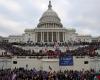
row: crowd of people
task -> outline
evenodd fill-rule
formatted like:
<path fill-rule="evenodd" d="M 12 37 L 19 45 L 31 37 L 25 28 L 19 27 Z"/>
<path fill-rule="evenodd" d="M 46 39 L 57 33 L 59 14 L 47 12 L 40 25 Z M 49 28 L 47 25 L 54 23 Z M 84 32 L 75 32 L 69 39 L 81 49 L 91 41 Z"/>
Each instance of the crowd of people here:
<path fill-rule="evenodd" d="M 22 68 L 17 68 L 19 69 L 14 68 L 16 69 L 11 70 L 13 69 L 5 69 L 0 70 L 0 80 L 93 80 L 97 78 L 99 79 L 97 80 L 100 80 L 100 74 L 96 75 L 96 71 L 92 70 L 93 69 L 85 71 L 84 70 L 80 71 L 74 70 L 56 71 L 52 71 L 52 70 L 51 68 L 49 72 L 47 71 L 39 70 L 38 72 L 35 68 L 30 70 Z M 38 52 L 33 51 L 35 50 L 24 50 L 23 48 L 15 46 L 13 45 L 18 45 L 22 46 L 22 44 L 18 44 L 5 42 L 1 42 L 0 45 L 0 49 L 2 49 L 6 51 L 2 53 L 2 56 L 7 56 L 8 51 L 10 54 L 11 52 L 11 56 L 38 56 L 42 56 L 41 59 L 44 56 L 48 56 L 48 58 L 56 58 L 60 56 L 66 55 L 77 56 L 99 56 L 99 54 L 95 51 L 98 49 L 100 49 L 100 43 L 98 42 L 86 43 L 88 42 L 81 43 L 76 45 L 82 45 L 82 47 L 78 47 L 77 49 L 71 50 L 69 48 L 70 45 L 66 44 L 64 44 L 64 46 L 66 45 L 67 47 L 66 51 L 64 52 L 63 52 L 59 49 L 60 43 L 59 45 L 58 43 L 59 47 L 58 45 L 57 47 L 54 51 L 50 50 L 46 50 L 46 51 L 41 50 Z M 39 44 L 34 44 L 37 45 L 41 45 Z M 54 47 L 54 44 L 51 46 Z M 73 44 L 73 46 L 75 45 L 77 44 Z M 72 44 L 71 45 L 72 47 Z"/>
<path fill-rule="evenodd" d="M 49 46 L 50 47 L 55 47 L 53 46 L 57 43 L 59 46 L 63 47 L 61 46 L 73 46 L 86 45 L 100 45 L 100 42 L 80 42 L 82 41 L 78 42 L 72 41 L 73 42 L 70 41 L 68 42 L 60 42 L 59 44 L 59 42 L 45 43 L 41 42 L 31 43 L 18 43 L 14 42 L 10 44 L 16 45 L 25 46 L 35 46 L 33 47 L 37 46 L 42 47 L 48 46 L 47 47 Z"/>
<path fill-rule="evenodd" d="M 58 57 L 62 55 L 66 55 L 79 56 L 99 56 L 99 55 L 95 50 L 99 49 L 100 47 L 99 45 L 100 43 L 83 43 L 80 45 L 88 45 L 86 46 L 76 48 L 78 49 L 70 50 L 68 47 L 68 45 L 66 50 L 67 51 L 63 52 L 58 48 L 58 45 L 57 47 L 54 51 L 52 50 L 47 50 L 43 51 L 45 50 L 40 50 L 39 52 L 35 52 L 33 48 L 33 50 L 27 50 L 23 49 L 20 47 L 13 46 L 15 45 L 11 43 L 0 43 L 0 49 L 4 49 L 5 50 L 4 54 L 1 54 L 5 56 L 7 53 L 8 52 L 10 52 L 13 57 L 13 55 L 20 56 L 43 56 L 54 57 Z"/>
<path fill-rule="evenodd" d="M 29 50 L 25 50 L 21 48 L 13 46 L 12 44 L 8 43 L 0 43 L 0 49 L 6 50 L 5 51 L 6 53 L 9 52 L 12 54 L 10 55 L 20 55 L 18 56 L 23 55 L 24 55 L 28 54 L 26 55 L 30 54 Z M 4 55 L 6 55 L 5 53 Z"/>
<path fill-rule="evenodd" d="M 99 72 L 97 76 L 97 74 L 94 70 L 90 69 L 92 70 L 83 71 L 85 70 L 80 71 L 74 70 L 68 70 L 60 71 L 62 70 L 56 71 L 54 71 L 50 70 L 52 71 L 47 71 L 39 70 L 39 71 L 34 68 L 30 70 L 22 68 L 18 68 L 17 70 L 16 68 L 12 70 L 10 69 L 0 70 L 0 80 L 96 80 L 94 79 L 98 78 L 98 80 L 100 80 L 100 76 Z"/>

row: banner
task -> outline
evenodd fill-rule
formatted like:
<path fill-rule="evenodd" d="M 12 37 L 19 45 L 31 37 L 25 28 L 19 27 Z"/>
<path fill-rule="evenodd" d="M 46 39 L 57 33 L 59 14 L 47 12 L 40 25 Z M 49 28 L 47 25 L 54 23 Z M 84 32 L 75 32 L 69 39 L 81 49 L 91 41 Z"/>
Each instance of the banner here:
<path fill-rule="evenodd" d="M 65 55 L 64 56 L 60 56 L 59 59 L 59 65 L 62 66 L 72 66 L 73 64 L 73 56 Z"/>

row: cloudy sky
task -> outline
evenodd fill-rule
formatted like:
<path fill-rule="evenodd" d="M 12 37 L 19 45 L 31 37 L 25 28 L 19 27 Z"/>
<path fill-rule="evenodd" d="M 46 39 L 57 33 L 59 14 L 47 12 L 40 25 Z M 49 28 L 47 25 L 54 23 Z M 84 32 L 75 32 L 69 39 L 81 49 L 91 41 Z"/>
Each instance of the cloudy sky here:
<path fill-rule="evenodd" d="M 22 34 L 26 28 L 35 28 L 37 26 L 39 18 L 40 18 L 44 11 L 46 11 L 48 7 L 47 8 L 49 0 L 0 0 L 0 36 L 1 36 L 18 35 Z M 51 0 L 54 11 L 56 11 L 59 16 L 64 27 L 69 28 L 75 28 L 77 33 L 86 35 L 87 34 L 91 34 L 93 36 L 99 36 L 100 34 L 100 4 L 100 0 Z"/>

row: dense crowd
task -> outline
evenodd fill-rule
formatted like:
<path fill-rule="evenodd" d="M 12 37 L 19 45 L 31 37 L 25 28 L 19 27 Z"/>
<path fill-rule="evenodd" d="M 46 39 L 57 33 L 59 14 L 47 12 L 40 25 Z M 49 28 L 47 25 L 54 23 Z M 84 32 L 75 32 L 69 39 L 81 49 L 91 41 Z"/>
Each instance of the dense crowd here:
<path fill-rule="evenodd" d="M 0 80 L 95 80 L 93 79 L 97 77 L 98 78 L 99 78 L 98 80 L 100 80 L 100 79 L 100 75 L 95 76 L 96 74 L 97 73 L 93 70 L 89 70 L 85 71 L 84 70 L 80 71 L 69 70 L 61 71 L 61 70 L 56 72 L 56 71 L 49 70 L 51 71 L 49 72 L 41 70 L 37 71 L 36 69 L 28 70 L 29 69 L 20 68 L 16 69 L 16 68 L 12 70 L 10 69 L 8 69 L 0 70 Z M 99 42 L 85 43 L 86 42 L 82 43 L 76 45 L 84 45 L 81 47 L 76 48 L 78 49 L 70 50 L 68 47 L 65 52 L 61 52 L 61 51 L 57 46 L 57 50 L 56 48 L 55 51 L 50 50 L 46 50 L 46 51 L 41 50 L 38 52 L 33 51 L 35 50 L 30 51 L 32 50 L 25 50 L 20 47 L 13 46 L 16 45 L 20 45 L 20 46 L 23 44 L 7 43 L 9 42 L 5 43 L 2 43 L 1 41 L 0 45 L 0 49 L 6 50 L 4 51 L 6 52 L 2 53 L 2 57 L 3 55 L 6 56 L 7 56 L 8 51 L 9 53 L 10 51 L 11 55 L 24 56 L 48 56 L 48 58 L 56 58 L 63 55 L 81 56 L 99 56 L 99 55 L 95 50 L 99 49 L 100 48 L 100 44 Z M 71 45 L 66 44 L 67 47 Z M 77 44 L 73 44 L 73 46 L 75 45 Z M 54 46 L 53 44 L 52 47 Z M 64 45 L 65 47 L 65 44 Z"/>
<path fill-rule="evenodd" d="M 33 51 L 35 50 L 25 50 L 20 47 L 12 46 L 15 44 L 13 43 L 0 43 L 0 49 L 4 49 L 5 51 L 6 52 L 2 55 L 6 55 L 8 51 L 9 53 L 10 51 L 11 55 L 24 56 L 43 56 L 54 57 L 58 57 L 62 55 L 66 55 L 79 56 L 99 56 L 99 55 L 95 50 L 99 49 L 100 47 L 100 43 L 82 43 L 79 45 L 88 45 L 86 46 L 76 48 L 78 49 L 70 50 L 68 47 L 68 45 L 66 51 L 65 52 L 61 52 L 61 50 L 57 47 L 58 48 L 54 50 L 56 51 L 48 50 L 44 50 L 46 51 L 41 50 L 38 52 Z"/>
<path fill-rule="evenodd" d="M 13 53 L 10 55 L 20 55 L 18 56 L 22 55 L 26 55 L 27 54 L 28 55 L 30 53 L 29 50 L 25 50 L 21 48 L 13 46 L 12 44 L 8 43 L 0 43 L 0 48 L 5 50 L 7 54 L 7 52 Z M 6 55 L 6 54 L 5 53 L 5 55 Z"/>
<path fill-rule="evenodd" d="M 53 70 L 46 72 L 48 71 L 39 70 L 38 72 L 35 68 L 30 70 L 22 68 L 17 68 L 19 69 L 15 69 L 11 70 L 11 69 L 0 70 L 0 80 L 94 80 L 94 78 L 99 78 L 98 80 L 100 80 L 99 76 L 100 78 L 100 74 L 96 75 L 96 72 L 95 71 L 91 69 L 92 70 L 83 71 L 85 70 L 80 71 L 74 70 L 70 70 L 60 71 L 62 70 L 58 71 L 51 71 Z"/>
<path fill-rule="evenodd" d="M 63 47 L 61 46 L 66 46 L 64 47 L 69 46 L 73 46 L 86 45 L 100 45 L 100 42 L 80 42 L 82 41 L 78 42 L 72 41 L 73 42 L 69 41 L 68 42 L 64 42 L 58 43 L 60 42 L 47 43 L 37 42 L 39 43 L 18 43 L 14 42 L 10 44 L 16 45 L 25 46 L 35 46 L 33 47 L 37 46 L 42 47 L 48 46 L 46 47 L 50 46 L 48 47 L 55 47 L 53 46 L 57 43 L 59 46 Z"/>

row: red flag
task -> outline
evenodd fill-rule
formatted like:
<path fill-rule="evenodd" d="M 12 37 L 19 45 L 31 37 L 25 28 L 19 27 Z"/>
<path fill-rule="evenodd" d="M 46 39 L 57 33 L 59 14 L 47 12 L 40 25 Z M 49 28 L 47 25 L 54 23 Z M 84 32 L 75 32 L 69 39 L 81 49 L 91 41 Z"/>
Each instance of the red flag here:
<path fill-rule="evenodd" d="M 100 80 L 100 75 L 96 76 L 97 78 L 98 79 Z"/>

